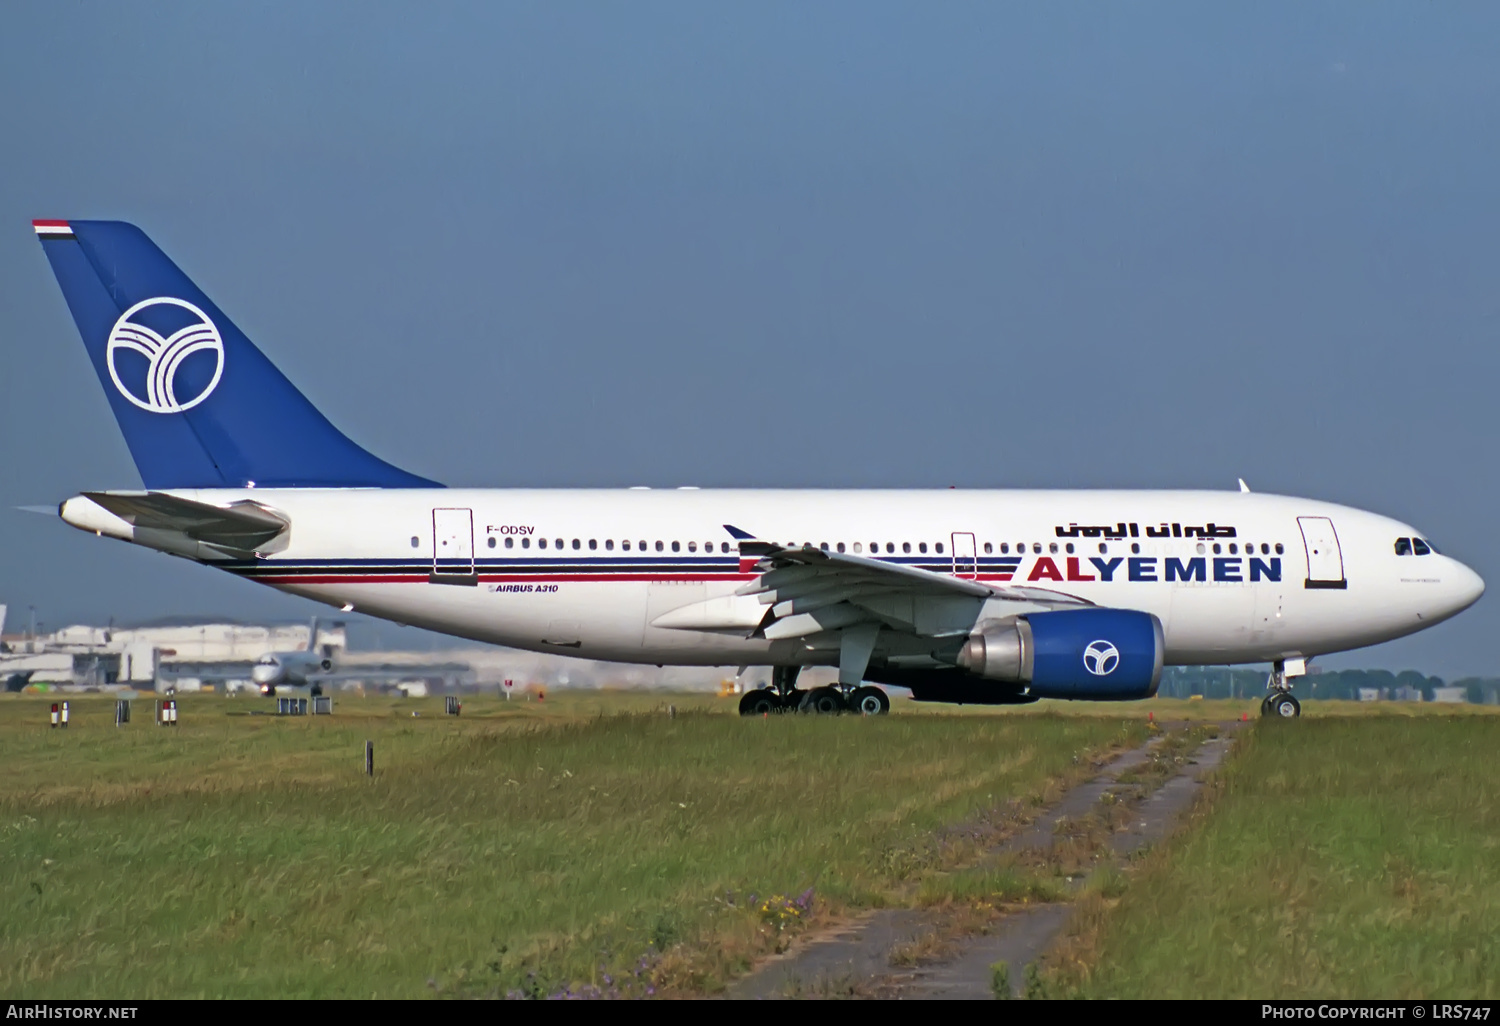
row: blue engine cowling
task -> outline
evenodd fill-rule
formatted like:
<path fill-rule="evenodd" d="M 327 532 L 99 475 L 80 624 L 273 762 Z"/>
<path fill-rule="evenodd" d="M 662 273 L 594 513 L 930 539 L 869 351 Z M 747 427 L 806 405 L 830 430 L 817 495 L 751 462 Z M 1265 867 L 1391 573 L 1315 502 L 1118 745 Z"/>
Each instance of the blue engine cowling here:
<path fill-rule="evenodd" d="M 1154 696 L 1159 685 L 1163 665 L 1164 641 L 1160 621 L 1153 614 L 1126 610 L 1091 608 L 1042 612 L 983 624 L 968 640 L 958 658 L 959 665 L 975 676 L 1021 684 L 1026 696 L 1071 699 L 1131 700 Z"/>
<path fill-rule="evenodd" d="M 1164 642 L 1161 624 L 1155 614 L 1115 609 L 1085 609 L 1047 612 L 1027 616 L 1034 647 L 1030 694 L 1054 698 L 1122 700 L 1147 698 L 1156 695 L 1163 668 Z"/>

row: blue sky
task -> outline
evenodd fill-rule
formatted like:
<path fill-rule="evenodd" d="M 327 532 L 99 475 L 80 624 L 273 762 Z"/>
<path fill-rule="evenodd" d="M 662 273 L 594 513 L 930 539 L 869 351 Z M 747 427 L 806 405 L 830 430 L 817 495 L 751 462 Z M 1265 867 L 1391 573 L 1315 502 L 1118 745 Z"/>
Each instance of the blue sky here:
<path fill-rule="evenodd" d="M 1493 393 L 1500 362 L 1500 210 L 1496 203 L 1500 8 L 1477 4 L 178 4 L 16 3 L 0 11 L 0 419 L 7 468 L 0 476 L 0 600 L 53 624 L 187 612 L 300 618 L 313 606 L 164 556 L 100 542 L 10 507 L 139 482 L 28 222 L 33 217 L 123 218 L 140 224 L 343 430 L 395 464 L 450 483 L 484 485 L 1236 487 L 1328 498 L 1410 520 L 1492 581 L 1500 578 Z M 1491 674 L 1492 598 L 1454 621 L 1402 642 L 1324 662 Z"/>

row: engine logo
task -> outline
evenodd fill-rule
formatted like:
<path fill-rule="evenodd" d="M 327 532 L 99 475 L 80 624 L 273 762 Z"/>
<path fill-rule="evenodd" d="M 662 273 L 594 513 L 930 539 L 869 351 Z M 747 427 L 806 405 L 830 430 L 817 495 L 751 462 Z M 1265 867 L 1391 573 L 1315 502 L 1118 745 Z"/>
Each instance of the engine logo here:
<path fill-rule="evenodd" d="M 200 308 L 179 298 L 162 296 L 141 301 L 125 311 L 111 329 L 107 346 L 107 363 L 112 381 L 121 394 L 135 405 L 150 412 L 164 414 L 183 412 L 201 403 L 214 391 L 222 375 L 224 364 L 224 344 L 218 328 Z M 210 380 L 197 388 L 197 394 L 183 399 L 177 395 L 177 374 L 188 357 L 201 352 L 212 352 L 217 360 Z M 193 321 L 165 337 L 150 327 L 132 320 L 139 313 L 158 306 L 178 307 L 193 316 Z M 128 387 L 122 379 L 116 358 L 123 350 L 137 353 L 147 360 L 143 382 L 136 388 Z"/>
<path fill-rule="evenodd" d="M 1104 676 L 1110 674 L 1119 666 L 1120 654 L 1117 648 L 1109 641 L 1101 639 L 1091 642 L 1085 649 L 1083 655 L 1083 663 L 1089 673 L 1096 676 Z"/>

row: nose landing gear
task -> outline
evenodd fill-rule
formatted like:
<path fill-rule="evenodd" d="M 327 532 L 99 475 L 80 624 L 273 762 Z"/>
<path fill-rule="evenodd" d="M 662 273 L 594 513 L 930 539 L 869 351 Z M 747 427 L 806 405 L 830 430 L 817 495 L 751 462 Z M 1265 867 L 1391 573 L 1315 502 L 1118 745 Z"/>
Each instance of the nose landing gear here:
<path fill-rule="evenodd" d="M 1297 699 L 1287 692 L 1278 692 L 1267 696 L 1262 703 L 1262 716 L 1292 718 L 1300 716 L 1300 704 Z"/>
<path fill-rule="evenodd" d="M 1273 663 L 1273 668 L 1268 681 L 1269 692 L 1263 700 L 1261 707 L 1261 717 L 1295 718 L 1300 717 L 1301 710 L 1300 703 L 1291 693 L 1292 679 L 1305 673 L 1306 660 L 1301 658 L 1290 660 L 1279 660 Z"/>

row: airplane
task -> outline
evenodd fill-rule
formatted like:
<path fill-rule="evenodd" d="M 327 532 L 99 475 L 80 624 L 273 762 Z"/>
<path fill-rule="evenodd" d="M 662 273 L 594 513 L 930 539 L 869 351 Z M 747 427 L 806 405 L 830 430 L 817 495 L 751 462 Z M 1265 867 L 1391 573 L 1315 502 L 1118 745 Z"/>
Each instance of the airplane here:
<path fill-rule="evenodd" d="M 634 663 L 772 668 L 770 685 L 744 694 L 739 711 L 750 716 L 785 711 L 886 713 L 890 702 L 882 685 L 904 687 L 919 701 L 1014 705 L 1048 699 L 1135 700 L 1155 695 L 1165 665 L 1270 663 L 1263 716 L 1296 717 L 1301 707 L 1291 690 L 1312 657 L 1392 640 L 1438 624 L 1474 604 L 1485 590 L 1478 573 L 1438 551 L 1424 532 L 1394 519 L 1325 501 L 1238 491 L 452 489 L 382 461 L 337 430 L 139 228 L 124 222 L 37 220 L 33 224 L 142 478 L 144 489 L 87 491 L 62 501 L 57 513 L 70 526 L 195 561 L 318 602 L 474 640 L 541 652 Z M 796 687 L 800 670 L 836 666 L 836 683 L 806 690 Z"/>
<path fill-rule="evenodd" d="M 323 685 L 335 679 L 334 645 L 317 645 L 319 634 L 319 617 L 312 617 L 306 647 L 300 650 L 268 652 L 259 657 L 251 667 L 251 681 L 258 686 L 262 695 L 268 696 L 300 690 L 314 696 L 323 694 Z"/>

